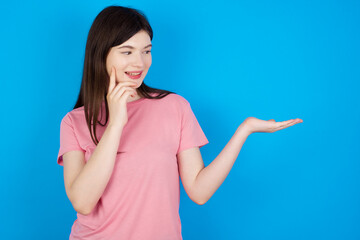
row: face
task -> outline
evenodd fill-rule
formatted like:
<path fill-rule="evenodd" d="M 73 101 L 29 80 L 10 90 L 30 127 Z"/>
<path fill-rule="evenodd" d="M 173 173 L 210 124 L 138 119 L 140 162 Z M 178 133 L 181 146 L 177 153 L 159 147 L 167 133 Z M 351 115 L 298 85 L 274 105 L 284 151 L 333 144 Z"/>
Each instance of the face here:
<path fill-rule="evenodd" d="M 106 61 L 106 65 L 107 71 L 110 76 L 111 72 L 111 68 L 114 67 L 116 68 L 116 78 L 118 82 L 123 82 L 127 81 L 134 82 L 137 84 L 134 88 L 138 88 L 142 83 L 152 63 L 151 48 L 151 41 L 150 37 L 146 31 L 141 30 L 125 42 L 120 45 L 111 48 L 107 57 Z M 139 75 L 134 75 L 139 73 Z"/>

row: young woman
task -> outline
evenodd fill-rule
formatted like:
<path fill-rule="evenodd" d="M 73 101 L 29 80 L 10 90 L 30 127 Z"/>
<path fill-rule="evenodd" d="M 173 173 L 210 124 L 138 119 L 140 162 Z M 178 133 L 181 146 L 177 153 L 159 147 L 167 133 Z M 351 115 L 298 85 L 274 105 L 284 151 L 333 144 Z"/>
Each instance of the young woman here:
<path fill-rule="evenodd" d="M 110 6 L 101 11 L 94 21 L 89 32 L 86 47 L 82 82 L 78 100 L 73 110 L 66 114 L 62 120 L 60 130 L 60 148 L 57 161 L 64 169 L 64 182 L 67 195 L 77 213 L 77 217 L 71 229 L 70 239 L 102 239 L 131 240 L 136 239 L 159 240 L 182 240 L 179 212 L 179 176 L 188 195 L 194 202 L 201 205 L 207 202 L 223 182 L 231 169 L 247 137 L 253 132 L 274 132 L 303 121 L 299 119 L 277 122 L 273 120 L 265 121 L 250 117 L 240 125 L 227 145 L 209 166 L 205 167 L 199 149 L 208 142 L 187 100 L 181 96 L 172 92 L 152 88 L 144 84 L 144 79 L 152 63 L 151 50 L 152 30 L 144 14 L 135 9 L 117 6 Z"/>

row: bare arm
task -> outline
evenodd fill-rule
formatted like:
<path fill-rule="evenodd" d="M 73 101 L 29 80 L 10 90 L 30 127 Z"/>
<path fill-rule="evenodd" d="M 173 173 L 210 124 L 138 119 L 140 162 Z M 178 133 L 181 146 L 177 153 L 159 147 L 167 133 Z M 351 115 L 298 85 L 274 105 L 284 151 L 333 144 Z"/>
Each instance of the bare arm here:
<path fill-rule="evenodd" d="M 194 183 L 194 192 L 196 193 L 199 204 L 203 204 L 207 202 L 225 180 L 233 166 L 245 141 L 250 134 L 243 126 L 240 126 L 230 140 L 216 158 L 206 167 L 201 170 L 197 176 Z"/>
<path fill-rule="evenodd" d="M 280 122 L 276 122 L 273 119 L 265 121 L 250 117 L 239 126 L 235 133 L 217 157 L 206 167 L 204 165 L 199 148 L 196 147 L 182 151 L 178 155 L 180 176 L 184 186 L 184 188 L 191 199 L 198 204 L 201 205 L 205 204 L 222 184 L 232 168 L 245 141 L 250 134 L 256 132 L 274 132 L 289 127 L 302 121 L 301 119 L 297 119 Z"/>
<path fill-rule="evenodd" d="M 138 93 L 133 87 L 137 84 L 127 81 L 123 77 L 123 81 L 118 80 L 116 76 L 116 69 L 112 66 L 107 97 L 110 112 L 109 123 L 104 133 L 87 163 L 85 165 L 84 154 L 80 151 L 71 151 L 63 155 L 64 171 L 64 177 L 66 192 L 76 211 L 85 215 L 90 214 L 102 195 L 109 181 L 113 171 L 118 148 L 123 129 L 128 120 L 126 103 L 131 94 L 134 96 Z"/>
<path fill-rule="evenodd" d="M 109 125 L 106 129 L 101 139 L 87 163 L 85 164 L 82 158 L 82 166 L 75 168 L 73 164 L 76 164 L 75 154 L 80 154 L 72 151 L 64 154 L 63 156 L 64 168 L 64 176 L 67 195 L 72 203 L 75 210 L 80 213 L 86 215 L 90 213 L 95 206 L 102 195 L 112 174 L 115 162 L 118 147 L 123 128 L 111 125 Z M 72 182 L 71 179 L 71 175 L 74 176 Z"/>
<path fill-rule="evenodd" d="M 217 157 L 205 168 L 200 151 L 198 147 L 191 148 L 180 152 L 178 156 L 179 162 L 179 167 L 181 179 L 185 189 L 190 198 L 197 204 L 202 205 L 206 203 L 221 185 L 227 176 L 231 169 L 245 141 L 250 134 L 248 130 L 241 125 L 227 144 Z"/>

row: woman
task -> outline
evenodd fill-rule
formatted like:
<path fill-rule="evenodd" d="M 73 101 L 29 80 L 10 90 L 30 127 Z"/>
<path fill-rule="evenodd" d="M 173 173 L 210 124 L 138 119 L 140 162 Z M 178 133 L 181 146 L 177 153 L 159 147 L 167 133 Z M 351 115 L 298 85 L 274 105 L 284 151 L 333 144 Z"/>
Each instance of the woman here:
<path fill-rule="evenodd" d="M 247 136 L 254 132 L 273 132 L 303 121 L 298 119 L 281 122 L 265 121 L 250 117 L 243 122 L 223 150 L 209 166 L 205 168 L 199 148 L 209 143 L 187 101 L 181 96 L 169 91 L 151 88 L 143 82 L 152 62 L 151 51 L 152 30 L 145 16 L 137 10 L 125 7 L 111 6 L 101 11 L 92 24 L 87 40 L 82 83 L 78 100 L 74 108 L 62 119 L 60 134 L 60 149 L 58 155 L 58 163 L 64 167 L 64 178 L 66 193 L 77 213 L 77 217 L 71 229 L 70 239 L 152 239 L 156 240 L 181 239 L 181 223 L 179 215 L 179 176 L 188 195 L 195 203 L 202 205 L 211 197 L 225 179 L 233 165 Z"/>

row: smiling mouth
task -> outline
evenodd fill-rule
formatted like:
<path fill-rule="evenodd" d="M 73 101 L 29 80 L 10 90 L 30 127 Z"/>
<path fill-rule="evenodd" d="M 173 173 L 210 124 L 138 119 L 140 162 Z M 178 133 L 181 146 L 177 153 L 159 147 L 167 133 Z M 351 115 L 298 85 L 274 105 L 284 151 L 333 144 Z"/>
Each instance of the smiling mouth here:
<path fill-rule="evenodd" d="M 142 74 L 140 73 L 134 73 L 124 72 L 127 74 L 131 76 L 136 76 Z"/>
<path fill-rule="evenodd" d="M 137 79 L 141 77 L 142 73 L 142 71 L 133 71 L 131 72 L 124 72 L 132 79 Z"/>
<path fill-rule="evenodd" d="M 143 71 L 126 71 L 125 73 L 129 75 L 137 75 L 142 74 Z"/>

